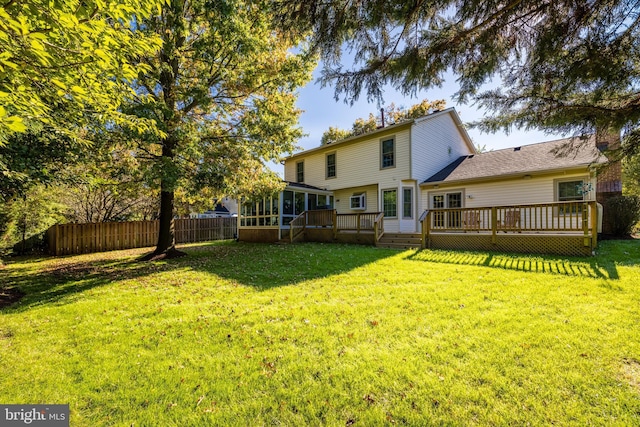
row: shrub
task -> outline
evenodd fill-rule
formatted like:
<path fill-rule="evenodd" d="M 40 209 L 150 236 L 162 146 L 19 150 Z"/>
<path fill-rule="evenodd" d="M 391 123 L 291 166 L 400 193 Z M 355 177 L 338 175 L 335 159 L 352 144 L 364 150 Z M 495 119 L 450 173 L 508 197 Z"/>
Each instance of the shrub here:
<path fill-rule="evenodd" d="M 612 233 L 617 236 L 631 235 L 635 225 L 640 221 L 640 196 L 616 196 L 606 200 L 605 207 L 611 219 Z"/>

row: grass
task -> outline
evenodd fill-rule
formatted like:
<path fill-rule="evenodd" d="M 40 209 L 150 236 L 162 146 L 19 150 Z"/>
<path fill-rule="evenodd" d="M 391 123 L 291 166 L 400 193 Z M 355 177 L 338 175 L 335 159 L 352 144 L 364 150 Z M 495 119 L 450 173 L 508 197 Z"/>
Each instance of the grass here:
<path fill-rule="evenodd" d="M 135 261 L 144 252 L 137 250 L 58 258 L 20 258 L 8 260 L 0 272 L 0 284 L 21 289 L 27 295 L 16 305 L 0 310 L 0 403 L 70 403 L 72 426 L 333 425 L 640 425 L 640 241 L 602 241 L 597 257 L 568 259 L 475 252 L 397 251 L 365 247 L 315 244 L 257 245 L 225 242 L 184 247 L 190 256 L 151 264 Z"/>

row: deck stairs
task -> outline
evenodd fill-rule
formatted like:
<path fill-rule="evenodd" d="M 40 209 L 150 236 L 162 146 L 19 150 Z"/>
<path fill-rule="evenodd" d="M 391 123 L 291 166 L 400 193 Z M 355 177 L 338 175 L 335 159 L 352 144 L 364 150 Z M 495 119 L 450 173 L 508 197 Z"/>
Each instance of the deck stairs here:
<path fill-rule="evenodd" d="M 421 233 L 384 233 L 379 242 L 378 240 L 377 247 L 387 248 L 402 249 L 421 248 Z"/>

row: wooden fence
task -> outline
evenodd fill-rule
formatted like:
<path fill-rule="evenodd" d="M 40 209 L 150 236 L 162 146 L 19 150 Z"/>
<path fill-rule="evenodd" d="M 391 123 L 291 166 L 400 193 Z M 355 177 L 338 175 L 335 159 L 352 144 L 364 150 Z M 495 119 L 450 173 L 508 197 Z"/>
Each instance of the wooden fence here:
<path fill-rule="evenodd" d="M 158 238 L 159 221 L 112 222 L 79 224 L 61 224 L 52 226 L 47 232 L 47 237 L 49 252 L 54 255 L 64 255 L 90 253 L 135 248 L 155 246 Z M 217 240 L 232 239 L 236 237 L 237 229 L 237 218 L 175 219 L 174 224 L 175 239 L 176 243 L 187 243 Z"/>

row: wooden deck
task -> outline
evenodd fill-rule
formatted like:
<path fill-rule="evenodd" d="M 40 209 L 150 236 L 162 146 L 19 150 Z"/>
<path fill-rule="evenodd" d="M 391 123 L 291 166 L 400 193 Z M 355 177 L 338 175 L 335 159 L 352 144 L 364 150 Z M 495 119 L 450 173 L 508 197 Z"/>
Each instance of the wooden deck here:
<path fill-rule="evenodd" d="M 592 254 L 597 244 L 598 209 L 595 201 L 577 201 L 539 204 L 450 209 L 436 209 L 424 212 L 421 218 L 423 248 L 446 249 L 491 250 L 510 252 L 587 256 Z"/>
<path fill-rule="evenodd" d="M 300 241 L 298 240 L 309 241 L 350 243 L 375 245 L 384 233 L 383 214 L 379 212 L 371 213 L 337 214 L 336 210 L 313 210 L 304 212 L 290 222 L 290 242 Z"/>
<path fill-rule="evenodd" d="M 399 248 L 420 247 L 424 249 L 474 250 L 583 256 L 590 256 L 596 247 L 598 234 L 598 208 L 595 200 L 538 204 L 448 209 L 434 209 L 424 211 L 419 220 L 422 231 L 418 236 L 399 233 L 385 235 L 383 213 L 370 213 L 339 214 L 334 210 L 305 211 L 289 223 L 289 242 L 305 241 L 354 243 Z M 272 227 L 274 233 L 278 233 L 278 227 Z"/>

